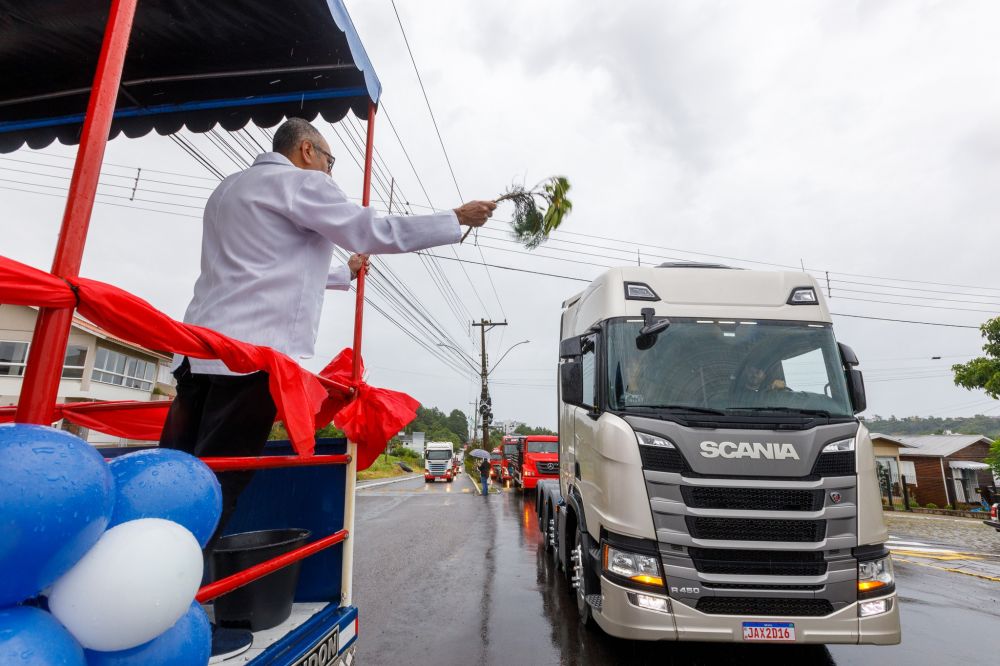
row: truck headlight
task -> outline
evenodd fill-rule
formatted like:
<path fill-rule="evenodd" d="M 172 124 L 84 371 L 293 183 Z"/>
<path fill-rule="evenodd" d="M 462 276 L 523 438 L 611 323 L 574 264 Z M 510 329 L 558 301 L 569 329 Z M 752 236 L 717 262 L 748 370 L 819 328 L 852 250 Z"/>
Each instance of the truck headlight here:
<path fill-rule="evenodd" d="M 605 571 L 624 577 L 636 582 L 649 585 L 664 586 L 663 579 L 660 573 L 659 563 L 657 557 L 625 551 L 605 543 L 603 549 L 603 567 Z"/>
<path fill-rule="evenodd" d="M 891 556 L 886 556 L 878 559 L 868 560 L 862 560 L 858 562 L 858 580 L 857 584 L 859 600 L 880 596 L 890 593 L 895 589 L 893 572 L 891 560 Z M 877 614 L 874 611 L 868 614 Z"/>
<path fill-rule="evenodd" d="M 651 434 L 642 432 L 635 432 L 640 445 L 662 448 L 672 449 L 676 448 L 674 444 L 665 438 Z"/>
<path fill-rule="evenodd" d="M 830 443 L 824 446 L 821 453 L 849 452 L 855 450 L 855 438 L 849 438 Z"/>

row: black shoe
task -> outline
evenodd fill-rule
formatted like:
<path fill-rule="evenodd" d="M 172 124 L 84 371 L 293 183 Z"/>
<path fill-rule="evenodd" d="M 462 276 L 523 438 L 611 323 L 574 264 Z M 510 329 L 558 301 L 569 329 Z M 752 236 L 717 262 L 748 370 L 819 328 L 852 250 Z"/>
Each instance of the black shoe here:
<path fill-rule="evenodd" d="M 247 630 L 223 628 L 212 624 L 212 649 L 209 664 L 219 663 L 248 651 L 253 644 L 253 633 Z"/>

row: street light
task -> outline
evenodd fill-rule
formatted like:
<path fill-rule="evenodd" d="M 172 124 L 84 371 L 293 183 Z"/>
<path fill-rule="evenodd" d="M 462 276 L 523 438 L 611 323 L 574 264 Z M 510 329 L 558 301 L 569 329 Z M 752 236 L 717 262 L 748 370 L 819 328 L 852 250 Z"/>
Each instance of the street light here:
<path fill-rule="evenodd" d="M 509 354 L 511 350 L 520 345 L 529 343 L 531 340 L 525 340 L 516 343 L 510 347 L 503 353 L 498 361 L 488 370 L 487 374 L 492 373 L 503 359 Z"/>

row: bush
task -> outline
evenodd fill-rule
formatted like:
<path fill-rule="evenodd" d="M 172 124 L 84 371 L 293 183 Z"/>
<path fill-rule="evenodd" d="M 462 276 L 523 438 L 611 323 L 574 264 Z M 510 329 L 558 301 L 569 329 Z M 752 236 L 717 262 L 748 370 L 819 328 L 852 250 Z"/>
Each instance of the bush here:
<path fill-rule="evenodd" d="M 918 508 L 919 504 L 915 499 L 911 499 L 909 503 L 909 507 L 912 508 Z"/>
<path fill-rule="evenodd" d="M 954 508 L 952 504 L 946 504 L 944 507 L 945 510 L 954 510 Z"/>
<path fill-rule="evenodd" d="M 937 509 L 938 507 L 935 503 L 931 502 L 925 504 L 925 508 L 930 509 Z"/>

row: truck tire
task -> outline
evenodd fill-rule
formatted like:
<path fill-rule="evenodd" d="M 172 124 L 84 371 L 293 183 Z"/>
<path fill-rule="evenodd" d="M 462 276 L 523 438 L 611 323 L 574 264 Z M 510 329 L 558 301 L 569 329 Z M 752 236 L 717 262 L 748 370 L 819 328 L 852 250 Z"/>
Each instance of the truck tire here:
<path fill-rule="evenodd" d="M 586 627 L 593 626 L 593 618 L 591 608 L 586 599 L 586 595 L 594 593 L 589 588 L 587 571 L 589 567 L 589 556 L 583 544 L 583 535 L 578 525 L 575 530 L 573 551 L 570 555 L 569 572 L 571 580 L 576 579 L 573 584 L 580 624 Z"/>

